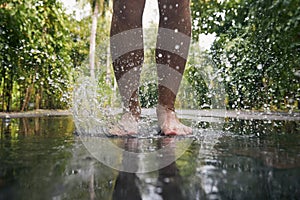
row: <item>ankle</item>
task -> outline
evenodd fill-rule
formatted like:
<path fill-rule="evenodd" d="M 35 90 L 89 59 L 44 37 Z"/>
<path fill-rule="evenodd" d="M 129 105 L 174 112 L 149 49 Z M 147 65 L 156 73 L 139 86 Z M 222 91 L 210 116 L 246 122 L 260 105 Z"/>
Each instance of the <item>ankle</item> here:
<path fill-rule="evenodd" d="M 129 120 L 138 122 L 140 119 L 140 115 L 139 114 L 135 114 L 129 111 L 125 112 L 123 112 L 122 117 L 124 119 L 129 119 Z"/>
<path fill-rule="evenodd" d="M 134 108 L 124 108 L 123 111 L 123 116 L 125 116 L 135 119 L 137 121 L 139 121 L 141 114 L 141 108 L 140 107 L 136 108 L 132 109 Z"/>
<path fill-rule="evenodd" d="M 175 111 L 175 109 L 174 105 L 169 105 L 161 104 L 157 104 L 157 109 L 158 109 L 166 110 Z"/>

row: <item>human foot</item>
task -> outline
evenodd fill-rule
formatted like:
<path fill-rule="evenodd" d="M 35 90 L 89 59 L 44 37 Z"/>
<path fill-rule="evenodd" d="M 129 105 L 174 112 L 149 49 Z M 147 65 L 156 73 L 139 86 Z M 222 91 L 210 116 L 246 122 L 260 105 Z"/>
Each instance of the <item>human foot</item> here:
<path fill-rule="evenodd" d="M 158 124 L 160 128 L 162 133 L 166 135 L 184 135 L 191 134 L 193 129 L 181 123 L 177 117 L 175 112 L 174 110 L 167 107 L 166 106 L 158 105 L 156 111 L 157 112 Z"/>
<path fill-rule="evenodd" d="M 115 136 L 120 136 L 133 135 L 138 133 L 138 118 L 137 116 L 133 116 L 130 112 L 127 112 L 123 114 L 120 121 L 116 124 L 109 130 L 109 134 Z"/>

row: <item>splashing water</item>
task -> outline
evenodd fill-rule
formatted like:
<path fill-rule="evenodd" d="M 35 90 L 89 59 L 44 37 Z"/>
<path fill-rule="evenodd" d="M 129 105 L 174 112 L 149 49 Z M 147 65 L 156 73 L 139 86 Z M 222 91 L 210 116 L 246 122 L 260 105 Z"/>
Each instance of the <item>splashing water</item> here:
<path fill-rule="evenodd" d="M 78 72 L 74 89 L 73 113 L 77 130 L 80 134 L 94 136 L 105 136 L 109 135 L 109 129 L 118 123 L 122 114 L 121 98 L 116 87 L 113 87 L 105 82 L 102 77 L 104 72 L 100 70 L 95 70 L 95 78 L 90 77 L 88 67 L 84 64 Z M 225 90 L 223 84 L 223 79 L 210 58 L 203 56 L 204 52 L 201 51 L 198 44 L 192 44 L 189 54 L 189 59 L 186 71 L 193 67 L 194 73 L 190 75 L 190 79 L 196 79 L 195 83 L 201 79 L 207 89 L 206 94 L 202 91 L 202 95 L 209 100 L 199 105 L 199 89 L 202 85 L 191 85 L 187 79 L 188 76 L 184 75 L 177 97 L 176 109 L 180 119 L 181 117 L 193 128 L 195 133 L 199 132 L 202 123 L 209 120 L 209 114 L 212 109 L 218 109 L 218 113 L 225 113 Z M 139 126 L 139 132 L 138 137 L 152 137 L 158 133 L 158 129 L 156 115 L 153 106 L 155 106 L 157 96 L 156 92 L 157 82 L 156 65 L 151 58 L 154 56 L 155 48 L 154 36 L 157 31 L 153 28 L 149 28 L 145 33 L 150 33 L 144 37 L 145 45 L 145 57 L 144 64 L 141 76 L 140 91 L 143 87 L 143 91 L 139 93 L 142 101 L 142 106 L 145 106 L 149 109 L 142 109 L 142 117 Z M 106 52 L 99 52 L 107 47 L 97 47 L 99 57 L 103 58 L 110 59 Z M 104 60 L 102 64 L 104 67 L 108 60 Z M 197 114 L 198 109 L 202 110 L 201 114 Z M 203 108 L 208 113 L 203 115 Z M 106 45 L 110 42 L 106 41 L 102 43 Z M 176 30 L 174 34 L 179 34 Z M 192 115 L 198 117 L 191 117 Z M 171 32 L 174 33 L 173 29 Z"/>
<path fill-rule="evenodd" d="M 142 109 L 141 118 L 138 125 L 138 134 L 133 136 L 140 138 L 153 138 L 158 137 L 159 130 L 156 115 L 155 109 L 157 102 L 157 81 L 170 90 L 175 92 L 178 88 L 173 88 L 173 83 L 169 81 L 157 80 L 157 71 L 164 75 L 161 77 L 173 77 L 175 82 L 182 79 L 175 105 L 177 114 L 183 123 L 193 128 L 193 135 L 207 135 L 208 129 L 214 130 L 219 129 L 220 124 L 223 124 L 225 113 L 225 101 L 224 88 L 220 79 L 220 74 L 209 57 L 201 57 L 202 52 L 197 44 L 194 44 L 190 51 L 188 63 L 186 69 L 188 75 L 182 75 L 176 70 L 168 66 L 157 65 L 153 58 L 156 47 L 153 36 L 157 34 L 149 34 L 150 38 L 145 37 L 145 58 L 141 75 L 141 80 L 139 84 L 141 105 L 147 107 Z M 78 72 L 74 88 L 73 101 L 73 112 L 76 130 L 82 141 L 93 156 L 107 165 L 115 169 L 130 172 L 144 172 L 156 170 L 168 165 L 182 155 L 192 142 L 194 140 L 189 136 L 185 136 L 185 141 L 179 141 L 181 147 L 176 153 L 176 157 L 171 157 L 167 156 L 177 141 L 171 142 L 159 149 L 138 153 L 130 152 L 107 139 L 110 131 L 113 127 L 118 126 L 123 113 L 122 98 L 124 104 L 131 98 L 132 94 L 125 94 L 125 103 L 124 100 L 124 94 L 122 97 L 112 81 L 108 82 L 103 78 L 105 73 L 104 70 L 96 70 L 92 73 L 87 65 L 82 65 Z M 129 91 L 135 91 L 136 83 L 132 79 L 132 75 L 137 75 L 137 68 L 133 67 L 118 80 L 119 85 L 123 85 Z M 142 164 L 144 169 L 137 169 L 129 162 L 134 159 L 136 163 L 143 163 L 144 158 L 152 160 L 160 158 L 159 165 L 149 165 Z M 107 49 L 108 40 L 102 43 L 107 46 L 97 48 L 100 61 L 103 60 L 102 66 L 107 66 L 108 61 L 102 58 L 110 59 L 106 52 L 100 52 L 104 49 Z M 125 47 L 112 56 L 112 61 L 127 52 L 131 52 L 141 45 Z M 170 34 L 171 41 L 176 37 L 187 37 L 173 30 L 160 30 L 160 34 Z M 166 45 L 161 47 L 172 53 L 184 57 L 184 55 L 166 41 Z M 121 34 L 112 39 L 116 44 L 133 32 L 137 32 L 141 30 L 130 30 L 129 34 Z M 123 155 L 123 162 L 127 162 L 126 167 L 121 169 L 114 159 L 118 155 Z M 218 109 L 218 112 L 221 117 L 217 119 L 210 116 L 211 109 Z M 217 122 L 212 125 L 206 126 L 204 122 L 213 122 Z M 192 85 L 188 79 L 195 79 L 194 83 L 200 83 Z M 158 30 L 150 30 L 145 32 L 154 33 Z M 183 38 L 182 41 L 188 41 L 190 38 Z M 94 77 L 89 74 L 95 74 Z M 203 87 L 205 90 L 201 91 Z"/>

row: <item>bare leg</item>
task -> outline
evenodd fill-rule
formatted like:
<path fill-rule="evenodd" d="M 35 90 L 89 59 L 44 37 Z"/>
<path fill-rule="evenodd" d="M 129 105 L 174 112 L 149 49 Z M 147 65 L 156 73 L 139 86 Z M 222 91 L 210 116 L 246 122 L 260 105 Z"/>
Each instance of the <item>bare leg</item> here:
<path fill-rule="evenodd" d="M 160 15 L 159 28 L 157 42 L 156 57 L 158 76 L 158 98 L 157 115 L 160 128 L 165 135 L 182 135 L 189 134 L 192 132 L 191 128 L 184 125 L 180 122 L 176 116 L 174 106 L 176 97 L 182 78 L 185 67 L 190 43 L 191 29 L 190 4 L 189 0 L 159 0 L 159 9 Z"/>
<path fill-rule="evenodd" d="M 122 98 L 123 107 L 125 112 L 120 122 L 121 128 L 114 128 L 110 133 L 114 135 L 120 135 L 133 134 L 137 133 L 137 122 L 140 116 L 141 111 L 138 98 L 138 90 L 140 78 L 140 73 L 144 58 L 143 42 L 142 21 L 142 17 L 144 9 L 145 0 L 114 0 L 112 21 L 111 26 L 111 52 L 113 63 L 114 71 L 118 85 L 119 91 Z"/>

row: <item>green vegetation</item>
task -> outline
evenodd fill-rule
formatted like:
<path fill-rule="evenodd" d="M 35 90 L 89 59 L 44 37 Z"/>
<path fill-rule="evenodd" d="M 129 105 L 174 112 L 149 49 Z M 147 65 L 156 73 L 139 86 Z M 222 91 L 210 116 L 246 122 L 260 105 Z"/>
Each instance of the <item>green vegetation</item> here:
<path fill-rule="evenodd" d="M 224 85 L 224 102 L 228 108 L 238 109 L 291 110 L 299 109 L 300 103 L 300 23 L 300 4 L 298 0 L 226 0 L 222 1 L 212 0 L 192 0 L 193 28 L 193 40 L 192 51 L 179 95 L 178 104 L 186 108 L 210 108 L 213 103 L 213 98 L 218 98 L 221 102 L 219 85 Z M 101 88 L 101 94 L 106 95 L 106 104 L 115 104 L 115 82 L 113 76 L 107 41 L 102 40 L 108 37 L 111 11 L 111 1 L 102 0 L 96 1 L 82 1 L 81 4 L 91 4 L 91 15 L 77 21 L 74 16 L 66 14 L 60 2 L 55 0 L 8 0 L 0 2 L 0 111 L 22 111 L 36 109 L 65 109 L 70 106 L 73 83 L 77 76 L 78 67 L 83 65 L 90 66 L 89 62 L 95 63 L 95 70 L 100 72 L 99 81 Z M 152 107 L 156 102 L 156 81 L 152 79 L 141 86 L 141 102 L 144 107 Z M 197 42 L 201 33 L 207 34 L 212 33 L 216 34 L 216 39 L 210 51 L 203 51 L 199 49 Z M 153 49 L 145 54 L 148 71 L 153 71 Z M 93 45 L 101 46 L 97 49 L 94 61 L 86 59 L 91 55 Z M 214 80 L 207 79 L 206 74 L 215 74 Z M 96 36 L 96 45 L 93 39 L 89 38 Z M 154 38 L 144 42 L 152 43 Z M 98 16 L 95 29 L 95 16 Z"/>
<path fill-rule="evenodd" d="M 210 0 L 193 0 L 194 35 L 196 40 L 199 33 L 215 33 L 217 37 L 212 48 L 210 54 L 215 64 L 221 73 L 226 90 L 229 108 L 264 109 L 264 110 L 285 109 L 293 109 L 300 106 L 300 79 L 299 75 L 300 65 L 300 2 L 297 0 L 229 0 L 222 1 Z"/>
<path fill-rule="evenodd" d="M 76 51 L 76 43 L 72 40 L 76 39 L 75 31 L 72 32 L 72 20 L 64 12 L 60 3 L 52 0 L 45 1 L 29 0 L 11 0 L 0 4 L 0 13 L 1 17 L 0 26 L 0 61 L 1 59 L 0 78 L 0 110 L 4 111 L 21 110 L 23 111 L 32 108 L 65 108 L 70 100 L 71 76 L 72 69 L 76 64 L 80 64 L 78 58 L 79 51 Z"/>

